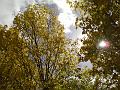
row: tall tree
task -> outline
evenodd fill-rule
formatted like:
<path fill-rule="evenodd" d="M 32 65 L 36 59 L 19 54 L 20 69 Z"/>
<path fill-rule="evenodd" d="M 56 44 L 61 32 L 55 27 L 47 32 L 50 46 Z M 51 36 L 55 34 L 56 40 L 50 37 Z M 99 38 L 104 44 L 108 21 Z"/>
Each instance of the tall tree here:
<path fill-rule="evenodd" d="M 66 40 L 63 30 L 64 30 L 64 28 L 60 23 L 52 10 L 48 9 L 48 7 L 44 5 L 31 5 L 33 6 L 29 6 L 26 11 L 17 15 L 14 21 L 14 28 L 17 29 L 20 35 L 20 36 L 27 44 L 28 51 L 29 57 L 33 61 L 36 66 L 37 72 L 39 77 L 37 82 L 38 82 L 39 87 L 37 88 L 41 88 L 44 90 L 52 90 L 56 88 L 58 90 L 63 85 L 66 80 L 66 78 L 70 77 L 70 75 L 72 75 L 74 71 L 76 60 L 77 62 L 77 57 L 73 56 L 75 54 L 74 49 L 72 52 L 68 44 L 70 43 Z"/>
<path fill-rule="evenodd" d="M 81 59 L 84 60 L 91 60 L 94 66 L 93 69 L 94 74 L 96 75 L 97 73 L 102 75 L 103 74 L 107 79 L 109 74 L 112 78 L 110 80 L 110 78 L 107 80 L 111 81 L 107 86 L 108 89 L 113 88 L 116 90 L 120 89 L 120 58 L 119 60 L 120 54 L 119 55 L 120 51 L 120 1 L 118 0 L 80 0 L 82 1 L 77 1 L 70 3 L 73 7 L 75 7 L 77 11 L 80 11 L 81 15 L 81 16 L 76 19 L 76 26 L 77 26 L 83 29 L 83 34 L 87 34 L 87 39 L 83 40 L 83 47 L 81 47 L 80 52 L 81 53 L 85 55 L 85 57 Z M 102 48 L 98 46 L 98 43 L 103 40 L 104 40 L 110 43 L 110 46 L 107 48 Z M 115 85 L 115 89 L 114 87 L 111 87 Z M 100 87 L 98 85 L 98 87 L 96 89 Z M 101 70 L 99 69 L 102 68 Z"/>

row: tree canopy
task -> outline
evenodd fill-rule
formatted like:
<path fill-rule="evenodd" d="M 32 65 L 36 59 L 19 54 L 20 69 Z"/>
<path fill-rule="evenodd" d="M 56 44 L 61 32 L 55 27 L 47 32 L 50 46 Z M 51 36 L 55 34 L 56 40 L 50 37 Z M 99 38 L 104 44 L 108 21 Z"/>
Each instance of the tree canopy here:
<path fill-rule="evenodd" d="M 58 90 L 62 88 L 66 88 L 66 84 L 67 78 L 68 78 L 74 75 L 74 70 L 76 67 L 77 60 L 77 56 L 75 56 L 75 50 L 70 47 L 70 41 L 65 38 L 64 31 L 63 33 L 64 28 L 60 23 L 52 10 L 47 7 L 48 6 L 42 5 L 30 5 L 26 10 L 26 11 L 19 13 L 15 18 L 13 22 L 13 26 L 7 30 L 6 29 L 6 28 L 1 26 L 0 29 L 0 58 L 1 56 L 0 65 L 0 75 L 1 81 L 0 88 L 3 89 L 3 88 L 13 90 L 19 89 L 22 90 L 35 90 L 39 89 L 48 90 Z"/>
<path fill-rule="evenodd" d="M 13 25 L 9 28 L 0 25 L 0 89 L 11 90 L 89 90 L 120 90 L 120 58 L 119 60 L 120 54 L 120 14 L 120 0 L 74 0 L 76 1 L 67 0 L 71 6 L 76 12 L 80 12 L 80 16 L 77 17 L 75 22 L 76 28 L 80 28 L 84 31 L 81 33 L 88 36 L 80 40 L 84 45 L 80 48 L 78 46 L 78 41 L 73 42 L 65 37 L 64 26 L 60 24 L 58 20 L 58 16 L 56 16 L 56 11 L 52 10 L 48 6 L 43 4 L 29 5 L 25 11 L 21 12 L 14 17 Z M 93 66 L 92 70 L 78 67 L 78 63 L 82 61 L 86 61 L 89 60 L 92 62 Z M 102 40 L 102 44 L 100 44 Z"/>
<path fill-rule="evenodd" d="M 110 74 L 111 80 L 109 77 L 110 82 L 108 86 L 106 87 L 109 89 L 113 88 L 116 90 L 120 89 L 120 67 L 120 58 L 119 60 L 120 54 L 119 55 L 120 49 L 120 10 L 120 1 L 118 0 L 82 0 L 80 1 L 70 2 L 71 6 L 75 8 L 76 11 L 80 12 L 81 16 L 76 19 L 76 26 L 82 28 L 83 30 L 83 34 L 85 34 L 87 35 L 87 39 L 81 40 L 83 41 L 83 45 L 80 50 L 80 53 L 85 55 L 85 57 L 81 59 L 81 61 L 90 60 L 93 64 L 93 73 L 94 75 L 98 74 L 101 76 L 103 75 L 107 79 Z M 108 48 L 102 48 L 99 46 L 99 42 L 102 41 L 106 41 L 110 44 Z M 99 84 L 97 88 L 99 88 Z M 112 87 L 112 85 L 114 86 L 116 87 Z"/>

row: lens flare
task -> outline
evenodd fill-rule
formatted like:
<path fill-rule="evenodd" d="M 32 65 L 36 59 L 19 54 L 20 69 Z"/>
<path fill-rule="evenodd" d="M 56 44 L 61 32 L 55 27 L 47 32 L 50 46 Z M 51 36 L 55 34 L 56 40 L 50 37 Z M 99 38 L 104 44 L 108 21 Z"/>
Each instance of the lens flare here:
<path fill-rule="evenodd" d="M 102 41 L 99 43 L 99 47 L 104 48 L 109 48 L 110 44 L 108 41 Z"/>

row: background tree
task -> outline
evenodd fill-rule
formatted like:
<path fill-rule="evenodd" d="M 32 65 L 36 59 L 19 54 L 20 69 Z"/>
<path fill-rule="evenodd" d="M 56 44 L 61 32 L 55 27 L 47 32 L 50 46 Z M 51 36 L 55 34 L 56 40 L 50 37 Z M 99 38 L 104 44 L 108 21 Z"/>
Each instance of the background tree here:
<path fill-rule="evenodd" d="M 115 90 L 119 90 L 120 84 L 120 58 L 119 60 L 120 54 L 119 55 L 120 51 L 120 1 L 118 0 L 82 0 L 77 2 L 77 1 L 70 3 L 74 8 L 75 6 L 76 11 L 80 11 L 81 16 L 76 19 L 76 26 L 82 28 L 83 30 L 83 34 L 87 34 L 87 39 L 83 40 L 83 42 L 84 46 L 80 48 L 80 53 L 84 54 L 86 56 L 81 60 L 91 60 L 91 61 L 93 64 L 93 74 L 96 75 L 97 73 L 102 75 L 102 73 L 107 80 L 110 74 L 111 80 L 109 77 L 110 82 L 107 86 L 108 89 L 111 89 L 115 84 Z M 110 45 L 108 48 L 100 48 L 98 45 L 99 42 L 103 40 L 109 41 Z M 102 68 L 101 70 L 97 70 L 100 68 Z M 95 88 L 97 89 L 99 86 L 98 87 Z"/>
<path fill-rule="evenodd" d="M 18 30 L 19 33 L 21 38 L 27 43 L 28 53 L 29 58 L 32 59 L 33 62 L 36 66 L 37 71 L 38 75 L 38 82 L 37 80 L 39 87 L 37 88 L 41 88 L 44 90 L 52 90 L 54 89 L 59 90 L 63 85 L 66 80 L 66 78 L 71 77 L 69 76 L 73 75 L 76 61 L 77 61 L 77 57 L 72 55 L 75 55 L 75 50 L 69 48 L 72 48 L 70 47 L 69 46 L 69 41 L 65 38 L 64 31 L 63 33 L 64 28 L 60 23 L 52 10 L 48 9 L 48 7 L 44 5 L 31 5 L 33 6 L 29 6 L 26 11 L 17 15 L 14 21 L 14 29 Z"/>

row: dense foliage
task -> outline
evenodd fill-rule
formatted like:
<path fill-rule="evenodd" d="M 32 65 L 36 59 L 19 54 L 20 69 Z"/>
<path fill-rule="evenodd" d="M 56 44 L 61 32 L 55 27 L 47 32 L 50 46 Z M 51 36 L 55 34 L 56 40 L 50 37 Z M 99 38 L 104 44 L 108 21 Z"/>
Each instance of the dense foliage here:
<path fill-rule="evenodd" d="M 0 29 L 0 88 L 1 90 L 5 89 L 6 90 L 21 89 L 23 90 L 29 88 L 33 89 L 36 83 L 35 82 L 35 66 L 30 59 L 29 59 L 27 54 L 28 52 L 26 44 L 18 35 L 18 32 L 15 30 L 11 28 L 7 31 L 6 29 L 5 31 L 5 28 L 1 26 Z"/>
<path fill-rule="evenodd" d="M 120 1 L 118 0 L 77 0 L 79 1 L 69 2 L 71 6 L 75 8 L 76 11 L 80 12 L 81 16 L 76 19 L 76 26 L 82 28 L 83 30 L 83 34 L 86 34 L 88 38 L 83 40 L 83 45 L 80 50 L 80 54 L 84 54 L 86 56 L 82 58 L 81 59 L 82 61 L 89 60 L 92 62 L 94 67 L 92 72 L 94 76 L 99 75 L 101 78 L 101 76 L 106 79 L 104 80 L 102 78 L 102 82 L 103 81 L 106 81 L 105 86 L 107 90 L 112 90 L 110 89 L 119 90 L 120 88 L 120 48 Z M 106 48 L 102 47 L 104 48 L 99 47 L 99 42 L 101 41 L 104 40 L 110 43 L 109 47 Z M 101 80 L 98 80 L 98 82 L 96 85 L 96 89 L 94 90 L 98 90 L 101 86 L 101 85 L 103 86 Z"/>
<path fill-rule="evenodd" d="M 15 18 L 12 25 L 8 30 L 6 26 L 0 26 L 0 90 L 119 90 L 120 88 L 120 58 L 119 60 L 120 54 L 120 13 L 120 0 L 78 0 L 71 2 L 68 0 L 69 4 L 74 7 L 77 12 L 80 12 L 80 16 L 77 18 L 75 23 L 77 28 L 83 28 L 83 34 L 87 34 L 87 38 L 82 39 L 83 45 L 80 49 L 79 54 L 78 51 L 77 42 L 73 43 L 65 37 L 64 30 L 64 26 L 62 26 L 58 20 L 58 16 L 56 16 L 55 11 L 50 9 L 45 5 L 32 5 L 28 6 L 24 12 L 20 12 Z M 92 70 L 86 69 L 87 68 L 81 69 L 77 66 L 78 64 L 78 58 L 79 62 L 84 61 L 90 60 L 92 62 L 93 66 Z M 106 41 L 108 45 L 107 47 L 100 47 L 99 44 L 102 41 Z"/>
<path fill-rule="evenodd" d="M 18 14 L 15 18 L 13 24 L 13 26 L 7 30 L 6 26 L 4 27 L 0 26 L 0 79 L 0 89 L 3 90 L 40 90 L 54 90 L 69 89 L 65 83 L 67 82 L 69 77 L 73 76 L 75 72 L 77 60 L 77 56 L 75 56 L 75 48 L 70 46 L 70 41 L 65 38 L 64 31 L 63 33 L 64 28 L 60 23 L 57 18 L 58 17 L 54 15 L 54 11 L 50 10 L 47 6 L 43 5 L 30 5 L 27 9 L 27 10 Z"/>

